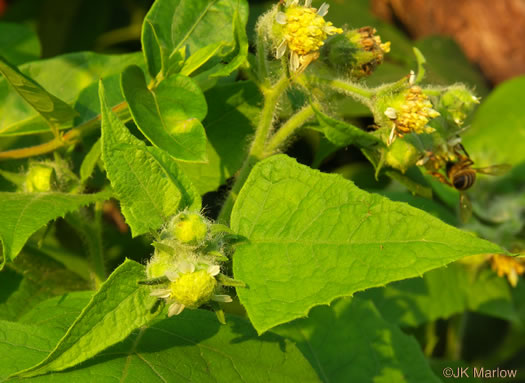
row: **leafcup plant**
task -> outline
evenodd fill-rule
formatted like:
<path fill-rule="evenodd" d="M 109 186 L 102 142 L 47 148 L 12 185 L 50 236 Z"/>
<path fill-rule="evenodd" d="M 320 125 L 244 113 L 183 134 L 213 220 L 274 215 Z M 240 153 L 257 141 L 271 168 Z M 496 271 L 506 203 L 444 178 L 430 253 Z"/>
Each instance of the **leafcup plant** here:
<path fill-rule="evenodd" d="M 480 100 L 466 85 L 425 85 L 425 57 L 414 47 L 417 66 L 396 81 L 373 87 L 365 83 L 395 47 L 382 39 L 371 25 L 355 29 L 330 22 L 329 3 L 313 5 L 311 0 L 283 0 L 258 18 L 252 54 L 246 32 L 249 5 L 243 0 L 156 0 L 142 23 L 142 53 L 111 56 L 85 52 L 19 65 L 0 59 L 2 109 L 0 135 L 14 145 L 0 152 L 3 168 L 0 175 L 11 185 L 0 194 L 1 237 L 4 275 L 23 275 L 22 281 L 4 282 L 11 294 L 1 305 L 27 301 L 2 319 L 0 353 L 11 362 L 0 368 L 1 379 L 15 380 L 38 376 L 39 381 L 88 381 L 95 374 L 105 380 L 118 375 L 121 381 L 372 381 L 372 376 L 385 381 L 438 382 L 418 344 L 397 327 L 416 326 L 482 305 L 483 298 L 438 312 L 407 305 L 395 320 L 387 296 L 408 300 L 399 281 L 422 276 L 428 284 L 453 275 L 464 290 L 478 279 L 509 292 L 504 276 L 515 287 L 525 269 L 517 254 L 522 251 L 520 216 L 501 231 L 488 229 L 482 208 L 473 209 L 464 191 L 473 185 L 477 174 L 462 137 Z M 334 149 L 353 145 L 370 161 L 375 178 L 389 176 L 418 197 L 405 193 L 407 200 L 421 209 L 361 189 L 339 175 L 322 173 L 281 154 L 297 136 L 309 130 Z M 145 248 L 142 263 L 124 257 L 131 248 L 111 247 L 116 227 L 131 230 L 133 247 Z M 350 123 L 339 100 L 358 102 L 368 109 L 373 121 L 366 129 Z M 201 196 L 226 184 L 232 179 L 215 220 L 203 206 Z M 52 290 L 32 298 L 23 293 L 39 266 Z M 63 243 L 69 234 L 81 238 L 87 257 L 71 251 Z M 35 146 L 21 146 L 17 138 L 53 136 Z M 448 224 L 461 224 L 451 212 L 460 200 L 466 231 Z M 455 290 L 429 291 L 426 300 Z M 515 212 L 524 213 L 523 198 L 517 199 Z M 497 188 L 479 196 L 491 202 Z M 423 351 L 430 357 L 433 349 L 428 342 Z M 447 269 L 441 267 L 464 258 Z"/>

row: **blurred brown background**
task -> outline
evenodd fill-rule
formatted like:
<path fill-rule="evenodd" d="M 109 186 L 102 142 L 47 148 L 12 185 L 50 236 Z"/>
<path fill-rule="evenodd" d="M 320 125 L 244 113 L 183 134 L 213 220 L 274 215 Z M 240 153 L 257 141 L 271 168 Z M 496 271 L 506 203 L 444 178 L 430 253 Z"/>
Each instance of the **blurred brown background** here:
<path fill-rule="evenodd" d="M 399 23 L 415 38 L 438 34 L 450 36 L 462 47 L 466 55 L 474 62 L 478 64 L 488 79 L 495 84 L 515 76 L 525 73 L 525 0 L 371 0 L 373 11 L 381 18 L 387 21 Z"/>

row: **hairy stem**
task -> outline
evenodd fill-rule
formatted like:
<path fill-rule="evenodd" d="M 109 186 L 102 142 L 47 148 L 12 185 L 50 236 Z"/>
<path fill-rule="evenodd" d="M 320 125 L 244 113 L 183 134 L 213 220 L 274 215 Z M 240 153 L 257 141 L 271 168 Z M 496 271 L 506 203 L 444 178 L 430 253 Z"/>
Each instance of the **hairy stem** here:
<path fill-rule="evenodd" d="M 299 128 L 312 117 L 313 117 L 315 113 L 312 105 L 306 106 L 294 115 L 287 121 L 282 126 L 271 138 L 268 144 L 266 149 L 265 156 L 268 156 L 274 153 L 283 147 L 286 142 L 296 131 Z"/>
<path fill-rule="evenodd" d="M 230 192 L 219 214 L 218 222 L 229 223 L 230 215 L 235 201 L 251 170 L 256 163 L 264 158 L 267 139 L 273 125 L 274 116 L 278 101 L 283 93 L 289 85 L 289 80 L 286 76 L 282 76 L 279 81 L 264 93 L 265 99 L 264 104 L 254 138 L 248 154 L 245 160 Z"/>
<path fill-rule="evenodd" d="M 359 100 L 368 99 L 372 98 L 375 93 L 373 90 L 370 90 L 352 83 L 341 80 L 324 78 L 322 77 L 309 76 L 308 79 L 314 82 L 329 86 L 337 91 L 349 94 L 351 96 L 353 96 Z"/>

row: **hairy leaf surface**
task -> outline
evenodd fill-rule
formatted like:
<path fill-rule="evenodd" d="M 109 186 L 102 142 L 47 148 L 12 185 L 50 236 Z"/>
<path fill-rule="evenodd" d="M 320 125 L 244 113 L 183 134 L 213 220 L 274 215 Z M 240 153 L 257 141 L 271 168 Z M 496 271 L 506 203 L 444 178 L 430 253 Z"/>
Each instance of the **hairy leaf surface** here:
<path fill-rule="evenodd" d="M 256 329 L 261 333 L 277 325 L 306 315 L 312 306 L 329 303 L 336 297 L 351 295 L 357 291 L 416 276 L 465 256 L 476 254 L 502 252 L 501 247 L 450 226 L 422 211 L 398 202 L 393 202 L 379 195 L 366 193 L 337 175 L 324 174 L 299 164 L 287 156 L 277 155 L 256 165 L 239 195 L 232 213 L 232 229 L 249 240 L 240 245 L 235 253 L 233 264 L 235 278 L 244 281 L 248 287 L 237 291 Z"/>
<path fill-rule="evenodd" d="M 191 183 L 180 170 L 175 162 L 167 153 L 155 147 L 146 146 L 143 142 L 134 137 L 125 126 L 109 108 L 105 98 L 104 88 L 101 82 L 100 87 L 100 94 L 102 114 L 102 154 L 108 176 L 122 204 L 122 211 L 132 231 L 133 236 L 140 235 L 159 228 L 168 221 L 169 217 L 173 215 L 179 210 L 189 207 L 193 209 L 200 209 L 201 199 Z"/>

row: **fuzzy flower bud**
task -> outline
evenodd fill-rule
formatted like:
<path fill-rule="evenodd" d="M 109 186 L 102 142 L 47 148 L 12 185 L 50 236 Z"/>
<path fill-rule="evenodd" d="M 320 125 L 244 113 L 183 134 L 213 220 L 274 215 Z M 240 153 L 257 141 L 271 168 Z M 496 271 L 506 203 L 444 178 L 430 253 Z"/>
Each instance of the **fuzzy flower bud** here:
<path fill-rule="evenodd" d="M 208 231 L 208 226 L 206 220 L 198 213 L 193 212 L 189 213 L 180 213 L 175 219 L 173 227 L 173 231 L 174 237 L 182 243 L 193 244 L 199 243 L 206 238 Z"/>
<path fill-rule="evenodd" d="M 54 168 L 50 166 L 43 164 L 36 163 L 31 165 L 26 177 L 25 187 L 28 192 L 47 192 L 51 191 L 56 177 Z"/>
<path fill-rule="evenodd" d="M 327 41 L 321 50 L 323 61 L 327 66 L 336 70 L 338 74 L 352 77 L 357 79 L 371 74 L 375 69 L 379 65 L 384 61 L 384 55 L 390 51 L 390 42 L 382 43 L 380 37 L 375 35 L 376 29 L 369 27 L 365 27 L 348 31 L 341 35 L 335 36 Z"/>
<path fill-rule="evenodd" d="M 324 44 L 328 36 L 342 33 L 343 29 L 334 27 L 331 22 L 325 21 L 324 16 L 327 14 L 329 6 L 324 2 L 319 9 L 311 8 L 311 0 L 305 0 L 305 6 L 299 5 L 299 0 L 290 0 L 285 3 L 284 11 L 277 11 L 275 18 L 275 28 L 273 28 L 274 38 L 279 43 L 276 49 L 276 58 L 281 58 L 288 50 L 290 53 L 290 70 L 294 72 L 300 72 L 304 70 L 310 62 L 318 58 L 319 54 L 319 50 Z"/>
<path fill-rule="evenodd" d="M 439 109 L 446 119 L 461 127 L 469 115 L 480 101 L 471 91 L 462 86 L 452 86 L 441 96 L 439 103 Z"/>

